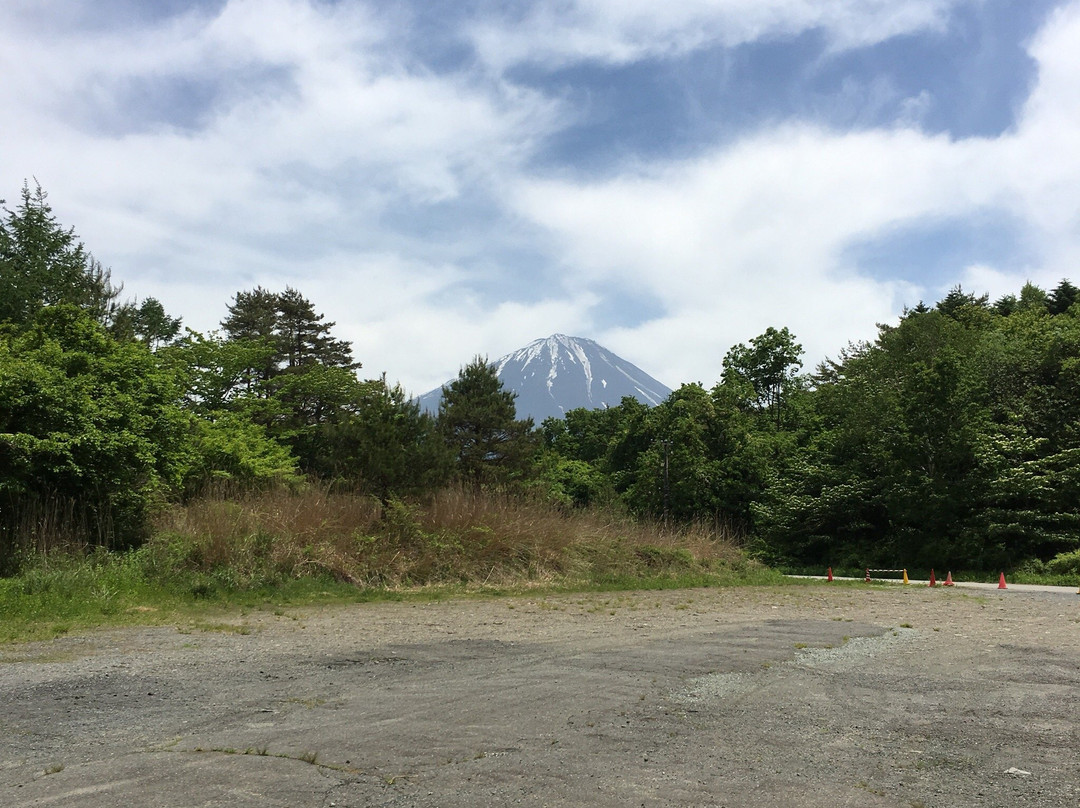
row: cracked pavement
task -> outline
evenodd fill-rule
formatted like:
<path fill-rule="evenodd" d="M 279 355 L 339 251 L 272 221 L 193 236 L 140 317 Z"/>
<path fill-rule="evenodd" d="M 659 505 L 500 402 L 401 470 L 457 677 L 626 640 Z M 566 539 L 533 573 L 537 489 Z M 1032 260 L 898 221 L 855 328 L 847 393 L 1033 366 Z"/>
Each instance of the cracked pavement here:
<path fill-rule="evenodd" d="M 245 633 L 149 628 L 111 630 L 0 649 L 0 802 L 6 806 L 382 806 L 569 805 L 816 806 L 1076 806 L 1080 800 L 1080 598 L 1051 594 L 820 586 L 536 596 L 407 604 L 370 604 L 238 617 Z"/>

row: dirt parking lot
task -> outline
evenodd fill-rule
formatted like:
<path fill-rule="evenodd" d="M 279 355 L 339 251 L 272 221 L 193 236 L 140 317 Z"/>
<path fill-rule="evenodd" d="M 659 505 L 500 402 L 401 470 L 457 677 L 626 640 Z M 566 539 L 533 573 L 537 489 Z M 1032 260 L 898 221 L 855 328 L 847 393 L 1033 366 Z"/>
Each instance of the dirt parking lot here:
<path fill-rule="evenodd" d="M 976 592 L 907 587 L 833 586 L 546 596 L 413 604 L 377 604 L 236 618 L 240 631 L 163 628 L 110 631 L 0 650 L 0 806 L 481 806 L 1069 806 L 1080 806 L 1080 598 L 1074 593 Z"/>

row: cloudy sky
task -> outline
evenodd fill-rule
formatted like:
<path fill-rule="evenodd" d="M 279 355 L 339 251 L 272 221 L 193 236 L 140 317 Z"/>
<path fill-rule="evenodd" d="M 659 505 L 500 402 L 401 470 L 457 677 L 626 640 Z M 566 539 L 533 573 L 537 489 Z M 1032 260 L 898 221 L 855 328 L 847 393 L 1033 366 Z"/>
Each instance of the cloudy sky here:
<path fill-rule="evenodd" d="M 475 354 L 496 357 L 555 332 L 593 338 L 673 387 L 686 381 L 716 382 L 726 350 L 774 326 L 789 326 L 805 347 L 810 365 L 895 319 L 905 305 L 936 301 L 954 285 L 995 298 L 1031 281 L 1050 289 L 1062 278 L 1080 279 L 1080 0 L 475 0 L 5 0 L 0 6 L 0 196 L 14 203 L 24 180 L 41 182 L 58 216 L 138 299 L 154 295 L 195 330 L 213 330 L 237 290 L 294 286 L 336 323 L 371 377 L 383 372 L 417 394 L 444 382 Z"/>

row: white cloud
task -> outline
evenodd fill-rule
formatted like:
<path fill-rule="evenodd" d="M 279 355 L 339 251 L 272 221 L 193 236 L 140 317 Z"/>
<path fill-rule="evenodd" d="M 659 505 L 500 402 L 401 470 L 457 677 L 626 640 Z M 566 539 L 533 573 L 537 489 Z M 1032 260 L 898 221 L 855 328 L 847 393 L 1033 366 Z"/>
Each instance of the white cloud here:
<path fill-rule="evenodd" d="M 679 365 L 668 371 L 676 378 L 696 378 L 695 368 L 714 368 L 713 381 L 718 377 L 720 360 L 730 345 L 749 339 L 770 326 L 791 326 L 816 360 L 852 339 L 870 336 L 875 322 L 887 319 L 900 307 L 899 294 L 911 294 L 910 286 L 896 282 L 876 283 L 840 263 L 845 245 L 903 221 L 934 216 L 956 216 L 994 202 L 998 191 L 967 146 L 909 131 L 873 132 L 846 135 L 795 126 L 744 141 L 736 147 L 693 160 L 596 183 L 526 181 L 518 197 L 522 213 L 547 227 L 562 245 L 564 262 L 590 283 L 618 283 L 661 302 L 667 315 L 630 335 L 615 333 L 658 363 L 673 352 Z"/>
<path fill-rule="evenodd" d="M 156 214 L 217 220 L 225 206 L 244 224 L 268 223 L 250 210 L 280 196 L 279 182 L 315 201 L 319 214 L 327 212 L 314 180 L 330 172 L 356 181 L 355 189 L 335 189 L 335 200 L 357 198 L 377 206 L 388 195 L 425 202 L 455 198 L 465 182 L 474 183 L 526 155 L 533 140 L 551 129 L 558 105 L 535 94 L 495 82 L 480 86 L 458 77 L 436 77 L 389 60 L 380 47 L 388 33 L 357 4 L 316 5 L 300 0 L 231 0 L 216 17 L 186 16 L 153 28 L 122 34 L 104 33 L 57 39 L 49 45 L 20 39 L 18 29 L 0 35 L 0 52 L 6 54 L 0 101 L 20 110 L 22 127 L 6 124 L 0 166 L 8 175 L 29 174 L 56 166 L 56 174 L 75 185 L 82 170 L 85 184 L 104 184 L 101 194 L 162 207 Z M 168 123 L 137 126 L 141 105 L 127 97 L 133 85 L 146 84 L 151 92 L 162 78 L 185 82 L 215 81 L 225 97 L 212 103 L 201 125 L 189 131 Z M 79 114 L 89 99 L 97 109 L 122 105 L 128 131 L 100 131 Z M 245 90 L 226 71 L 240 67 L 281 71 L 275 78 Z M 283 210 L 271 210 L 273 226 L 281 226 Z M 97 171 L 84 171 L 89 161 Z"/>
<path fill-rule="evenodd" d="M 662 379 L 715 381 L 726 348 L 761 333 L 768 326 L 788 325 L 802 341 L 812 362 L 835 353 L 849 340 L 874 336 L 874 323 L 891 320 L 903 304 L 913 304 L 930 291 L 899 279 L 879 281 L 844 263 L 845 247 L 883 235 L 902 224 L 958 220 L 996 210 L 1015 218 L 1040 248 L 1037 265 L 957 267 L 943 287 L 960 282 L 973 291 L 1014 292 L 1028 279 L 1049 287 L 1075 271 L 1080 255 L 1080 70 L 1080 2 L 1053 16 L 1030 50 L 1039 65 L 1039 80 L 1015 130 L 997 139 L 932 137 L 914 129 L 844 133 L 796 124 L 751 136 L 732 146 L 683 162 L 633 167 L 615 178 L 598 181 L 524 180 L 517 198 L 520 212 L 548 229 L 560 246 L 563 263 L 580 271 L 586 283 L 617 283 L 661 301 L 666 314 L 641 328 L 611 331 L 610 344 L 626 346 Z"/>
<path fill-rule="evenodd" d="M 572 0 L 545 0 L 534 4 L 521 19 L 479 23 L 471 30 L 478 49 L 488 63 L 501 68 L 524 61 L 558 66 L 589 60 L 618 64 L 649 58 L 663 58 L 690 52 L 708 44 L 730 47 L 763 39 L 790 37 L 808 30 L 822 30 L 833 48 L 846 49 L 874 44 L 902 34 L 943 29 L 952 8 L 972 0 L 717 0 Z"/>
<path fill-rule="evenodd" d="M 48 10 L 0 13 L 0 172 L 11 200 L 22 178 L 36 177 L 48 192 L 60 222 L 71 225 L 135 296 L 155 295 L 199 331 L 216 326 L 232 293 L 261 284 L 276 289 L 290 283 L 315 299 L 320 288 L 341 329 L 363 335 L 354 322 L 384 322 L 400 334 L 404 318 L 446 323 L 458 316 L 480 321 L 477 309 L 434 312 L 424 297 L 453 280 L 454 254 L 480 249 L 457 242 L 469 237 L 444 226 L 444 244 L 418 245 L 423 223 L 385 226 L 386 213 L 453 204 L 503 181 L 558 122 L 559 103 L 505 83 L 458 74 L 439 77 L 398 57 L 391 44 L 396 33 L 361 4 L 317 4 L 300 0 L 231 0 L 215 15 L 196 13 L 122 30 L 62 31 L 46 42 L 28 32 Z M 155 106 L 132 96 L 132 87 L 158 89 L 162 83 L 209 84 L 214 96 L 192 127 L 145 119 Z M 404 364 L 385 368 L 426 382 L 431 372 L 408 370 L 433 360 L 391 351 L 387 356 Z M 479 351 L 483 344 L 443 339 L 446 350 Z M 403 312 L 395 321 L 377 308 L 392 300 Z M 442 251 L 446 260 L 406 257 Z M 351 306 L 341 306 L 337 294 L 355 294 Z M 246 86 L 245 76 L 266 78 Z M 426 273 L 440 280 L 425 287 Z M 468 201 L 456 215 L 469 216 Z M 403 253 L 386 261 L 387 250 Z"/>
<path fill-rule="evenodd" d="M 355 356 L 364 363 L 363 376 L 376 376 L 385 371 L 391 382 L 399 381 L 413 394 L 422 394 L 455 377 L 463 364 L 479 354 L 493 360 L 541 336 L 560 331 L 572 331 L 589 317 L 588 310 L 596 301 L 595 295 L 583 294 L 570 301 L 554 297 L 518 302 L 503 302 L 492 306 L 466 290 L 467 273 L 457 266 L 404 262 L 394 255 L 372 255 L 358 260 L 353 256 L 339 256 L 340 272 L 320 272 L 320 277 L 304 285 L 304 291 L 330 319 L 339 323 L 334 332 L 353 342 Z"/>
<path fill-rule="evenodd" d="M 371 375 L 386 371 L 416 393 L 443 383 L 476 353 L 496 356 L 557 331 L 595 338 L 669 384 L 716 381 L 726 350 L 772 326 L 789 326 L 815 360 L 861 337 L 928 292 L 901 279 L 876 280 L 847 262 L 845 248 L 900 226 L 1002 211 L 1041 249 L 1031 266 L 958 266 L 955 279 L 974 291 L 1015 292 L 1027 278 L 1049 287 L 1080 263 L 1080 2 L 1051 17 L 1031 45 L 1039 79 L 1013 130 L 999 138 L 955 140 L 904 129 L 839 132 L 791 122 L 684 160 L 631 165 L 603 180 L 539 176 L 528 160 L 568 119 L 564 103 L 470 66 L 440 75 L 419 67 L 399 49 L 400 32 L 375 4 L 230 0 L 218 14 L 194 13 L 157 23 L 80 33 L 68 26 L 49 41 L 31 35 L 25 19 L 40 20 L 40 3 L 0 9 L 0 190 L 10 201 L 23 177 L 39 177 L 61 221 L 72 225 L 134 295 L 155 295 L 194 328 L 212 328 L 237 289 L 297 287 L 335 322 Z M 906 33 L 940 30 L 961 0 L 713 0 L 545 2 L 535 4 L 515 27 L 493 23 L 473 30 L 488 65 L 595 60 L 617 63 L 689 52 L 707 41 L 730 45 L 820 28 L 835 48 L 854 47 Z M 655 300 L 662 314 L 642 326 L 591 330 L 605 287 Z M 479 273 L 506 260 L 498 279 L 513 278 L 515 248 L 530 267 L 549 259 L 557 278 L 533 301 Z M 190 109 L 162 110 L 150 102 L 159 87 L 170 87 Z M 922 94 L 905 105 L 914 123 L 932 100 Z M 188 84 L 212 89 L 208 99 L 184 96 Z M 475 289 L 503 291 L 501 305 Z"/>

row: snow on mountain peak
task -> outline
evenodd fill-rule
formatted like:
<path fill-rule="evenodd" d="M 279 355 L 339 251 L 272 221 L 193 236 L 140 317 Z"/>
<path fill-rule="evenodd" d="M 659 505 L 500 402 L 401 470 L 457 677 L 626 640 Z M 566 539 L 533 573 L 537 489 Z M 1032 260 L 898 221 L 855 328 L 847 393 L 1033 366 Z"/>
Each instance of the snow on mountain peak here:
<path fill-rule="evenodd" d="M 618 406 L 624 397 L 631 397 L 649 405 L 656 405 L 669 397 L 670 389 L 632 364 L 604 348 L 593 340 L 561 334 L 554 334 L 546 338 L 536 340 L 492 363 L 505 388 L 517 394 L 516 407 L 519 418 L 532 417 L 537 424 L 547 417 L 562 417 L 569 410 L 580 408 L 594 409 Z M 441 398 L 441 387 L 419 397 L 419 403 L 426 411 L 436 412 Z"/>
<path fill-rule="evenodd" d="M 618 405 L 623 397 L 630 396 L 651 405 L 659 403 L 670 394 L 670 389 L 633 365 L 617 356 L 590 339 L 559 334 L 554 334 L 546 338 L 538 339 L 496 361 L 494 365 L 506 388 L 518 393 L 517 405 L 519 414 L 529 414 L 537 421 L 549 416 L 559 417 L 569 410 L 580 407 L 599 408 Z"/>

